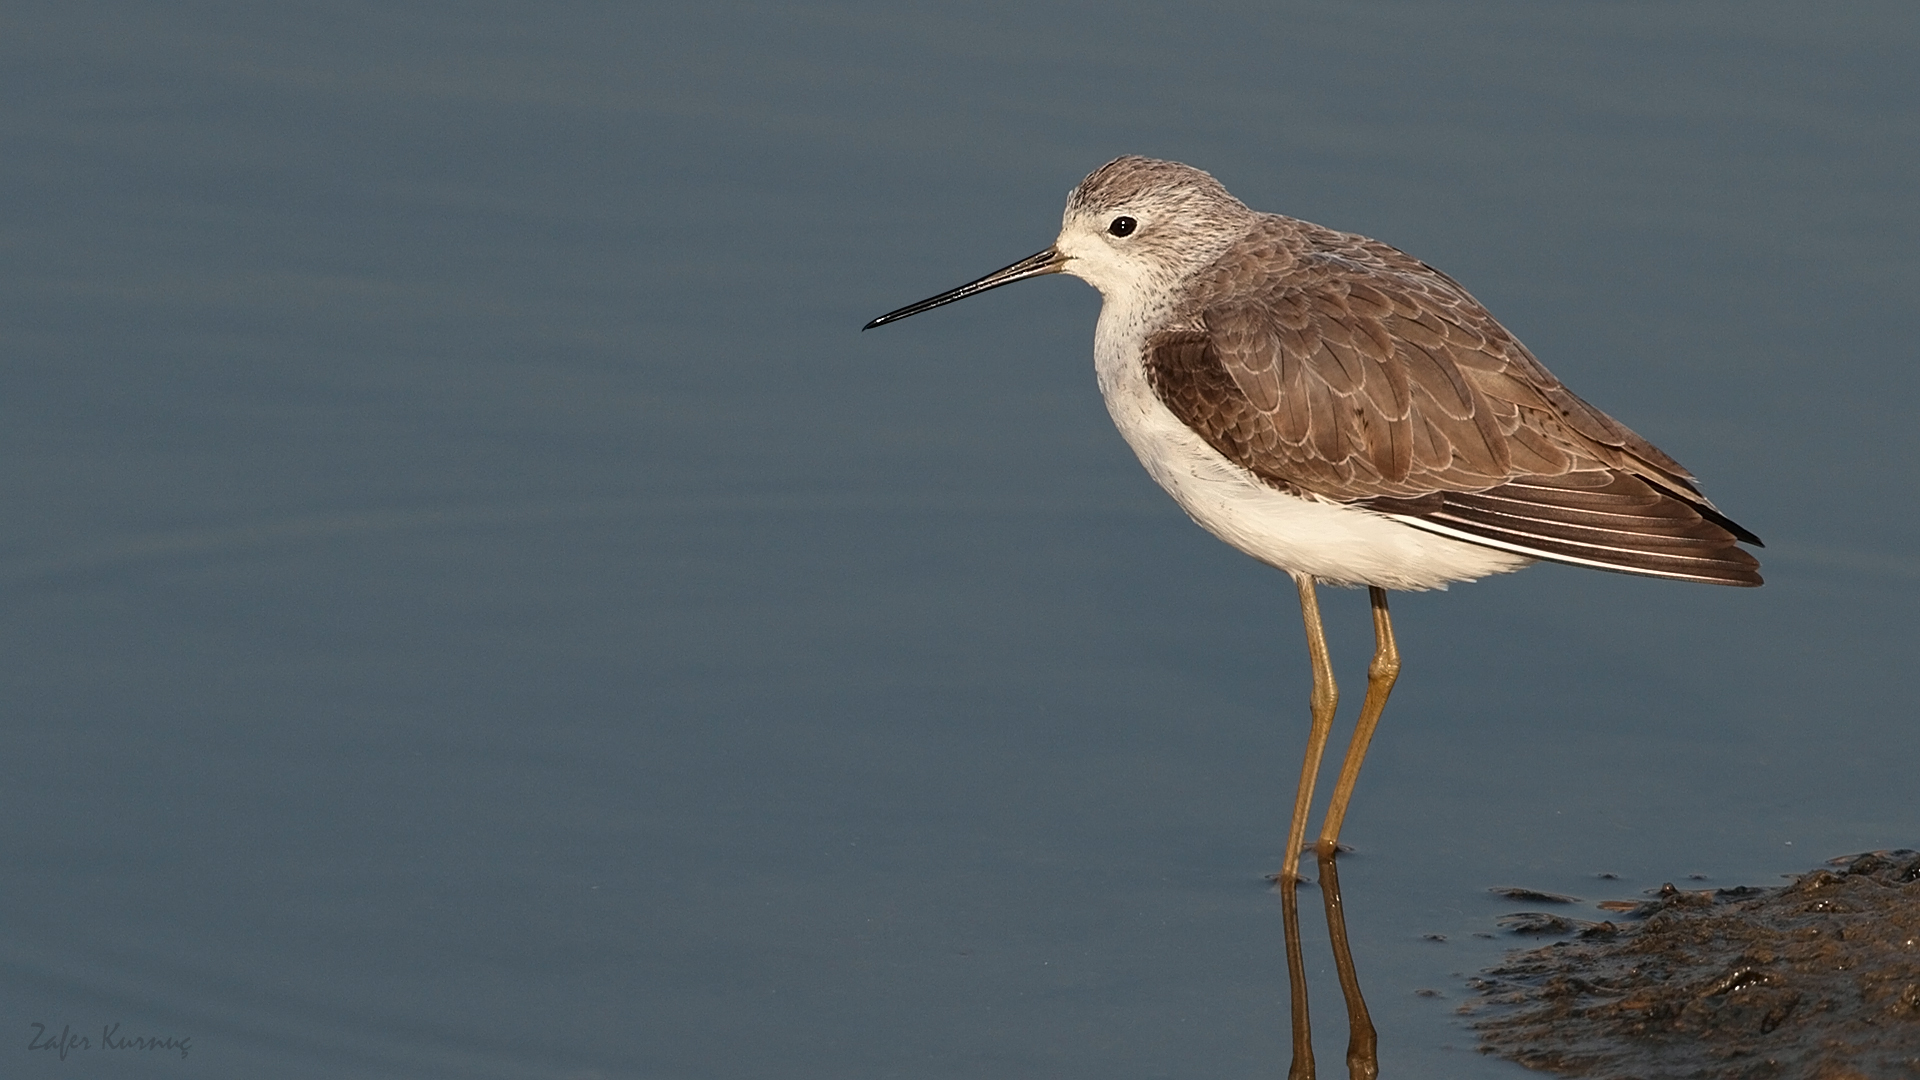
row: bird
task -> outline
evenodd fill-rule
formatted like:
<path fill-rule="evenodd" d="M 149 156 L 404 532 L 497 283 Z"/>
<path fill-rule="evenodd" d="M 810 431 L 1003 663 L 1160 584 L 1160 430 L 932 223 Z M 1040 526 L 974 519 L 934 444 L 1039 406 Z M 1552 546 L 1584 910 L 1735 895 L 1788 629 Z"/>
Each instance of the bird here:
<path fill-rule="evenodd" d="M 1371 740 L 1401 668 L 1386 593 L 1439 588 L 1550 561 L 1631 574 L 1731 586 L 1759 586 L 1758 537 L 1718 510 L 1679 462 L 1570 391 L 1453 278 L 1389 244 L 1281 215 L 1251 210 L 1208 173 L 1182 163 L 1129 155 L 1105 163 L 1072 188 L 1052 246 L 974 281 L 875 318 L 864 331 L 1025 279 L 1065 272 L 1092 285 L 1103 297 L 1093 342 L 1096 379 L 1111 418 L 1146 470 L 1195 522 L 1229 545 L 1293 578 L 1299 595 L 1312 675 L 1309 731 L 1282 874 L 1297 879 L 1313 795 L 1339 700 L 1319 608 L 1318 584 L 1368 588 L 1376 644 L 1362 706 L 1314 848 L 1331 859 Z"/>

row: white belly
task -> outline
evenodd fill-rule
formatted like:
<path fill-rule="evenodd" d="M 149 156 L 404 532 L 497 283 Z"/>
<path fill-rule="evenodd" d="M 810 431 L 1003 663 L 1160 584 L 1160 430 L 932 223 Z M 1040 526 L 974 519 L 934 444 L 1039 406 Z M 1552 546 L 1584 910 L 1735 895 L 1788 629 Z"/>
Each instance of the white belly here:
<path fill-rule="evenodd" d="M 1223 457 L 1175 416 L 1149 388 L 1141 361 L 1141 337 L 1109 324 L 1105 310 L 1096 337 L 1096 367 L 1103 396 L 1113 420 L 1153 479 L 1168 491 L 1193 520 L 1225 542 L 1259 560 L 1294 575 L 1308 575 L 1330 584 L 1416 591 L 1519 569 L 1535 561 L 1521 555 L 1446 538 L 1372 511 L 1287 494 L 1262 483 L 1254 475 Z"/>

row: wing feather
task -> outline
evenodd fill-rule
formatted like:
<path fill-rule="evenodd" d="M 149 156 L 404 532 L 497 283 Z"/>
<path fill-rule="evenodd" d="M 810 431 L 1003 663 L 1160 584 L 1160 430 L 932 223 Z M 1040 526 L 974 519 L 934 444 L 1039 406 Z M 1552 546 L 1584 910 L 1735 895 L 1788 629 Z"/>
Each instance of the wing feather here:
<path fill-rule="evenodd" d="M 1150 338 L 1145 359 L 1149 382 L 1168 408 L 1219 452 L 1280 491 L 1363 507 L 1436 532 L 1537 557 L 1630 572 L 1730 584 L 1760 584 L 1755 558 L 1735 545 L 1759 540 L 1711 506 L 1679 463 L 1568 390 L 1451 278 L 1384 244 L 1273 216 L 1257 239 L 1266 258 L 1234 260 L 1231 253 L 1191 288 L 1173 322 L 1186 328 Z"/>

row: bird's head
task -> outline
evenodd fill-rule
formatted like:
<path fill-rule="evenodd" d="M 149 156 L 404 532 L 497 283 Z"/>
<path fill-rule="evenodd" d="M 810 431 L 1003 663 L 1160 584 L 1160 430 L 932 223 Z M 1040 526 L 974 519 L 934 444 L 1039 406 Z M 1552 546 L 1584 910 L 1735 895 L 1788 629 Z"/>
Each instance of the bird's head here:
<path fill-rule="evenodd" d="M 869 329 L 1026 278 L 1065 272 L 1086 281 L 1110 300 L 1143 295 L 1168 295 L 1173 285 L 1207 265 L 1247 230 L 1257 216 L 1207 173 L 1179 163 L 1127 155 L 1109 162 L 1086 177 L 1069 195 L 1060 233 L 1053 246 L 965 285 L 879 317 L 862 329 Z"/>
<path fill-rule="evenodd" d="M 1062 258 L 1058 270 L 1083 279 L 1110 299 L 1129 291 L 1162 294 L 1210 263 L 1247 230 L 1256 215 L 1206 172 L 1180 163 L 1127 155 L 1107 163 L 1086 177 L 1069 195 L 1060 233 L 1052 250 Z"/>

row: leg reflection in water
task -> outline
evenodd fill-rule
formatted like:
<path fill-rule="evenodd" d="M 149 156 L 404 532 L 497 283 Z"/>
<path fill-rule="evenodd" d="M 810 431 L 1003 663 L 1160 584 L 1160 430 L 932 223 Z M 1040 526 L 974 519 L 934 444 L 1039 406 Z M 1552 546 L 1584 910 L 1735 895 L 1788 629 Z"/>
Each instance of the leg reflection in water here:
<path fill-rule="evenodd" d="M 1373 1080 L 1378 1076 L 1377 1038 L 1362 994 L 1350 950 L 1332 845 L 1317 845 L 1319 879 L 1338 977 L 1345 1000 L 1350 1028 L 1347 1059 L 1350 1080 Z M 1282 872 L 1278 877 L 1283 912 L 1289 980 L 1293 1050 L 1288 1080 L 1315 1080 L 1315 1065 L 1312 1051 L 1307 992 L 1298 915 L 1297 888 L 1300 880 L 1297 874 Z"/>

